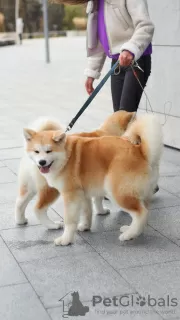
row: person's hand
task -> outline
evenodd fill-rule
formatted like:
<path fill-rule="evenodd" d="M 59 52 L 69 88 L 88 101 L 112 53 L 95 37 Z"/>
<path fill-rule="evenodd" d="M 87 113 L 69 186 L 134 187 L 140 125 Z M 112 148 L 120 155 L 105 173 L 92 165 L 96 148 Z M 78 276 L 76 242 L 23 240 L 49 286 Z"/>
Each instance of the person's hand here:
<path fill-rule="evenodd" d="M 86 90 L 89 95 L 92 94 L 92 93 L 94 90 L 93 86 L 94 78 L 90 77 L 88 77 L 85 83 L 85 86 Z"/>
<path fill-rule="evenodd" d="M 125 66 L 125 67 L 130 65 L 132 62 L 134 58 L 133 54 L 128 51 L 124 50 L 120 55 L 119 60 L 120 66 Z"/>

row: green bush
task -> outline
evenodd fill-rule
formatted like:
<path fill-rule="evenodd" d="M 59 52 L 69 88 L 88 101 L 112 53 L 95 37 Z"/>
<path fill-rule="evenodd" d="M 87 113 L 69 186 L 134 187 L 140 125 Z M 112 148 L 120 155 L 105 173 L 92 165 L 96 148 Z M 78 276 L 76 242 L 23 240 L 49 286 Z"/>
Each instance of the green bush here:
<path fill-rule="evenodd" d="M 63 21 L 63 29 L 66 30 L 72 30 L 74 29 L 73 18 L 78 17 L 85 17 L 85 10 L 84 6 L 80 5 L 75 5 L 77 6 L 70 5 L 72 6 L 65 6 L 65 13 Z"/>

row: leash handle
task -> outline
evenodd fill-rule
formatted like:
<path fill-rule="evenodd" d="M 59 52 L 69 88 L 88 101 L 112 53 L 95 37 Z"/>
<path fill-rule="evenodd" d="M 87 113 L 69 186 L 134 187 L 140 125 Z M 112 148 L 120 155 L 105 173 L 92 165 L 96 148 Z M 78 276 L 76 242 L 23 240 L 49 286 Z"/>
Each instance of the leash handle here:
<path fill-rule="evenodd" d="M 70 131 L 74 125 L 81 115 L 87 108 L 94 99 L 99 92 L 102 88 L 109 78 L 114 72 L 119 64 L 119 59 L 113 66 L 110 70 L 104 77 L 92 93 L 86 101 L 82 107 L 76 115 L 72 120 L 67 127 L 66 132 Z"/>

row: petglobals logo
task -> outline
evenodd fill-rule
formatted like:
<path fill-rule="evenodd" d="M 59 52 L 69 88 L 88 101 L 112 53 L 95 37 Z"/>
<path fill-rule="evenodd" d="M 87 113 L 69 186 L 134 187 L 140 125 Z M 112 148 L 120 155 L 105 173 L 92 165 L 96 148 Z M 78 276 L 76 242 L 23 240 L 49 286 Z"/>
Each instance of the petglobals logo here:
<path fill-rule="evenodd" d="M 147 306 L 150 307 L 157 307 L 155 306 L 162 307 L 176 307 L 178 306 L 178 302 L 177 298 L 171 297 L 168 294 L 167 296 L 162 298 L 160 297 L 156 298 L 149 295 L 147 297 L 138 295 L 124 295 L 120 297 L 117 296 L 109 297 L 104 298 L 99 295 L 95 296 L 93 296 L 92 302 L 92 306 L 95 307 L 101 307 L 99 306 L 106 307 L 121 307 L 125 308 L 132 307 L 137 305 L 141 307 Z"/>
<path fill-rule="evenodd" d="M 61 301 L 63 304 L 63 313 L 62 317 L 64 318 L 75 317 L 81 316 L 82 317 L 86 315 L 89 311 L 89 307 L 85 305 L 81 302 L 79 292 L 77 291 L 73 291 L 75 292 L 70 292 L 68 293 L 58 301 Z M 71 298 L 71 302 L 66 305 L 66 299 L 70 296 Z"/>
<path fill-rule="evenodd" d="M 94 313 L 103 315 L 107 314 L 112 316 L 118 314 L 122 315 L 128 314 L 132 315 L 137 313 L 142 315 L 148 312 L 146 307 L 154 308 L 158 307 L 158 311 L 162 313 L 176 314 L 176 307 L 178 306 L 178 302 L 177 298 L 168 295 L 164 297 L 154 297 L 149 294 L 146 296 L 142 296 L 138 294 L 125 295 L 119 296 L 108 297 L 104 297 L 100 295 L 94 295 L 89 303 L 84 303 L 82 296 L 78 291 L 71 291 L 68 293 L 58 301 L 62 303 L 63 313 L 62 318 L 79 317 L 86 317 L 90 312 L 93 316 Z M 137 312 L 137 306 L 139 307 Z"/>

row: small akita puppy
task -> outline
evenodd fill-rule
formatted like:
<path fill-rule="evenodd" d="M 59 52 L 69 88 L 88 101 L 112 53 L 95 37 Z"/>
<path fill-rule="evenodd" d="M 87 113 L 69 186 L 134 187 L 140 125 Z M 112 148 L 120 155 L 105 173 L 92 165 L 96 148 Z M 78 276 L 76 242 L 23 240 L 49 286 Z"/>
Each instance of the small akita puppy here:
<path fill-rule="evenodd" d="M 52 152 L 52 147 L 50 143 L 46 144 L 45 140 L 38 140 L 37 144 L 34 140 L 31 152 L 25 153 L 20 165 L 19 176 L 19 189 L 17 201 L 16 200 L 15 217 L 16 223 L 20 225 L 27 223 L 27 219 L 25 217 L 25 209 L 32 198 L 37 194 L 37 201 L 35 207 L 35 213 L 40 222 L 49 229 L 57 229 L 62 227 L 62 223 L 51 221 L 47 215 L 48 207 L 58 198 L 59 192 L 57 189 L 49 187 L 46 180 L 42 174 L 48 173 L 51 168 L 51 165 L 54 160 L 56 153 Z M 107 135 L 114 135 L 121 136 L 126 130 L 130 122 L 134 119 L 135 115 L 134 113 L 129 113 L 122 110 L 111 115 L 98 130 L 88 133 L 75 134 L 75 135 L 89 137 L 99 137 Z M 58 130 L 63 131 L 59 123 L 55 121 L 45 119 L 41 119 L 33 124 L 31 130 L 25 130 L 25 137 L 28 143 L 32 134 L 30 133 L 35 131 L 39 133 L 39 137 L 45 137 L 51 135 L 53 131 Z M 84 209 L 83 207 L 84 214 L 78 227 L 78 231 L 90 230 L 92 214 L 90 201 L 88 198 L 86 203 Z M 106 214 L 108 211 L 102 207 L 102 198 L 95 198 L 95 204 L 97 213 L 102 214 Z M 44 149 L 40 146 L 45 143 Z M 36 161 L 34 162 L 34 156 L 36 157 Z M 48 162 L 45 161 L 47 157 Z M 58 158 L 59 160 L 59 155 L 57 153 Z"/>
<path fill-rule="evenodd" d="M 120 236 L 120 241 L 129 240 L 138 236 L 141 234 L 147 222 L 148 210 L 148 203 L 156 186 L 158 178 L 158 171 L 162 147 L 162 129 L 160 123 L 154 115 L 144 115 L 131 123 L 123 137 L 114 137 L 87 138 L 75 136 L 68 136 L 60 130 L 52 131 L 37 132 L 26 128 L 24 132 L 26 139 L 26 150 L 28 155 L 40 170 L 50 186 L 58 190 L 63 197 L 65 210 L 64 219 L 65 226 L 63 235 L 55 240 L 55 245 L 67 245 L 73 242 L 81 210 L 89 203 L 89 211 L 91 211 L 91 203 L 90 199 L 93 197 L 102 197 L 107 194 L 109 198 L 131 215 L 132 221 L 131 226 L 124 226 L 119 230 L 123 233 Z M 89 224 L 89 215 L 85 210 L 84 218 Z"/>

